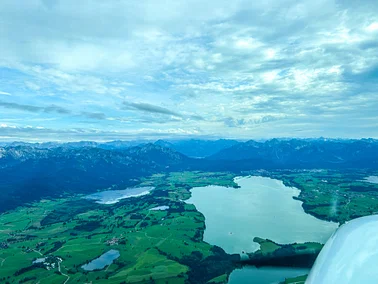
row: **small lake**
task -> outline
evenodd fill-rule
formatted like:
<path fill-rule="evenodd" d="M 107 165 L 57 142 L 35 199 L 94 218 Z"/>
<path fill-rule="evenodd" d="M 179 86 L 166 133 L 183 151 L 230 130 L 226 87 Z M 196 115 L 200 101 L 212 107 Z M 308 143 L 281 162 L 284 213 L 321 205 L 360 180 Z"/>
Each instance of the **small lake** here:
<path fill-rule="evenodd" d="M 371 183 L 378 184 L 378 176 L 368 176 L 370 177 L 366 177 L 363 181 Z"/>
<path fill-rule="evenodd" d="M 42 263 L 47 259 L 45 258 L 39 258 L 35 260 L 31 263 L 35 264 Z"/>
<path fill-rule="evenodd" d="M 292 278 L 305 275 L 309 273 L 309 269 L 303 268 L 297 268 L 275 267 L 264 267 L 258 268 L 251 266 L 249 266 L 242 269 L 237 269 L 232 272 L 229 278 L 228 284 L 246 284 L 250 283 L 257 284 L 277 284 L 282 282 L 287 278 Z"/>
<path fill-rule="evenodd" d="M 114 260 L 117 259 L 120 255 L 119 251 L 115 250 L 109 250 L 109 251 L 103 254 L 99 257 L 93 260 L 89 263 L 82 266 L 80 267 L 83 269 L 87 271 L 99 270 L 103 269 L 107 266 L 113 263 Z"/>
<path fill-rule="evenodd" d="M 164 211 L 169 209 L 171 207 L 167 206 L 159 206 L 149 209 L 151 211 Z"/>
<path fill-rule="evenodd" d="M 192 196 L 187 202 L 195 205 L 198 211 L 204 214 L 206 227 L 204 234 L 204 241 L 221 247 L 228 253 L 254 252 L 259 249 L 259 245 L 253 242 L 254 237 L 270 239 L 278 243 L 285 244 L 297 242 L 307 242 L 311 241 L 325 243 L 339 225 L 336 223 L 323 221 L 305 213 L 302 207 L 302 202 L 293 199 L 293 196 L 298 196 L 301 191 L 295 188 L 285 186 L 282 181 L 261 177 L 253 176 L 235 178 L 235 182 L 241 187 L 237 189 L 218 186 L 197 187 L 191 190 Z"/>
<path fill-rule="evenodd" d="M 103 204 L 114 204 L 118 202 L 123 199 L 135 197 L 139 197 L 151 193 L 149 192 L 155 188 L 152 187 L 140 187 L 136 188 L 129 188 L 122 190 L 112 190 L 99 192 L 85 196 L 84 198 L 89 199 L 96 200 L 96 203 Z"/>

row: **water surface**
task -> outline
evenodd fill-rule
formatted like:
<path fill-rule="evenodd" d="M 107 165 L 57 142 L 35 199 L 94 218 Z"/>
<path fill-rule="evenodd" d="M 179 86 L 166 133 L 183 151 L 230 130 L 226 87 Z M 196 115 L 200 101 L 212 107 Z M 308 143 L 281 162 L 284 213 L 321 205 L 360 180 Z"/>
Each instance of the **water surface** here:
<path fill-rule="evenodd" d="M 104 204 L 114 204 L 118 202 L 123 199 L 134 197 L 137 197 L 149 194 L 153 187 L 140 187 L 136 188 L 129 188 L 122 190 L 112 190 L 99 192 L 85 196 L 86 199 L 89 199 L 96 200 L 97 203 Z"/>
<path fill-rule="evenodd" d="M 31 263 L 35 264 L 42 263 L 47 259 L 45 258 L 39 258 L 35 260 Z"/>
<path fill-rule="evenodd" d="M 206 229 L 204 233 L 204 241 L 221 247 L 228 253 L 255 252 L 260 246 L 252 241 L 254 237 L 258 237 L 270 239 L 278 243 L 285 244 L 297 242 L 307 242 L 311 241 L 325 243 L 339 225 L 336 223 L 323 221 L 305 213 L 302 207 L 302 202 L 293 199 L 293 196 L 298 196 L 300 191 L 295 188 L 285 186 L 282 181 L 261 177 L 243 177 L 235 178 L 235 182 L 241 187 L 237 189 L 218 186 L 199 187 L 191 189 L 192 197 L 186 202 L 194 204 L 199 211 L 203 213 L 205 217 Z"/>
<path fill-rule="evenodd" d="M 370 176 L 368 177 L 367 177 L 363 180 L 370 183 L 378 184 L 378 176 Z"/>
<path fill-rule="evenodd" d="M 151 211 L 164 211 L 169 209 L 171 207 L 167 206 L 159 206 L 149 209 Z"/>
<path fill-rule="evenodd" d="M 83 269 L 87 271 L 100 270 L 113 263 L 113 261 L 119 257 L 120 255 L 119 251 L 117 250 L 109 250 L 109 251 L 103 254 L 99 257 L 93 260 L 89 263 L 82 266 L 80 267 Z"/>
<path fill-rule="evenodd" d="M 228 284 L 246 284 L 250 283 L 257 284 L 277 284 L 283 282 L 287 278 L 292 278 L 305 275 L 309 273 L 309 269 L 303 268 L 297 268 L 275 267 L 264 267 L 258 268 L 252 266 L 248 267 L 244 267 L 243 269 L 237 269 L 232 272 L 230 276 Z"/>

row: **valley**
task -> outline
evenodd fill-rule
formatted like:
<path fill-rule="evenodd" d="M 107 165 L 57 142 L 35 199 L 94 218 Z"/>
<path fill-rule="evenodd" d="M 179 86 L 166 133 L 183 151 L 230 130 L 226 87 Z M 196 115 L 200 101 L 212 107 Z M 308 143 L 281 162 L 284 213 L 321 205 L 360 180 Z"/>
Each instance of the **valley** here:
<path fill-rule="evenodd" d="M 238 276 L 232 276 L 232 271 L 241 271 L 243 263 L 239 253 L 230 252 L 225 248 L 214 246 L 211 240 L 204 238 L 207 228 L 205 216 L 201 209 L 187 202 L 192 196 L 192 187 L 196 190 L 210 186 L 217 186 L 229 191 L 240 189 L 234 178 L 241 173 L 221 172 L 184 171 L 180 172 L 161 173 L 139 178 L 135 181 L 136 186 L 143 188 L 155 188 L 148 194 L 118 200 L 109 204 L 100 204 L 94 200 L 86 199 L 84 194 L 44 199 L 0 214 L 0 266 L 0 280 L 5 283 L 131 283 L 226 283 L 230 277 L 230 283 L 234 283 Z M 373 213 L 378 195 L 377 185 L 364 181 L 364 171 L 320 170 L 259 171 L 242 172 L 242 174 L 281 180 L 286 186 L 294 186 L 301 190 L 292 202 L 302 204 L 304 211 L 318 219 L 343 223 L 353 216 L 361 216 Z M 315 249 L 314 256 L 321 245 L 317 243 L 295 245 L 293 250 L 277 240 L 252 239 L 264 234 L 251 237 L 251 246 L 256 240 L 260 245 L 261 252 L 245 251 L 253 261 L 260 253 L 264 256 L 263 260 L 271 264 L 276 252 L 294 252 L 294 256 L 303 254 L 303 248 Z M 110 265 L 105 264 L 104 268 L 91 271 L 85 270 L 81 267 L 110 251 L 120 252 Z M 290 282 L 287 278 L 301 276 L 308 273 L 304 270 L 285 269 L 277 272 L 282 281 Z M 250 270 L 251 275 L 260 275 L 260 280 L 265 278 L 263 270 Z M 253 224 L 245 224 L 246 230 L 254 231 Z M 371 171 L 369 175 L 374 176 L 377 172 Z M 36 259 L 45 260 L 32 264 Z M 338 197 L 335 211 L 335 195 Z M 250 190 L 254 190 L 255 186 L 249 186 Z"/>
<path fill-rule="evenodd" d="M 189 189 L 194 186 L 202 186 L 210 184 L 218 184 L 224 186 L 234 186 L 233 175 L 225 173 L 209 173 L 190 172 L 156 175 L 146 179 L 141 179 L 141 186 L 155 186 L 151 194 L 120 200 L 115 204 L 99 204 L 81 197 L 75 197 L 41 201 L 0 215 L 1 242 L 0 256 L 2 263 L 0 274 L 0 280 L 6 283 L 65 283 L 87 282 L 104 283 L 184 283 L 188 280 L 192 283 L 205 283 L 220 276 L 225 277 L 233 270 L 234 260 L 238 261 L 240 257 L 228 255 L 221 249 L 212 246 L 202 241 L 204 229 L 204 217 L 193 206 L 180 201 L 190 196 Z M 82 266 L 97 258 L 109 250 L 117 250 L 121 254 L 112 264 L 104 269 L 92 272 L 83 270 Z M 47 267 L 44 262 L 33 263 L 37 258 L 53 257 L 63 259 L 59 264 Z M 149 210 L 158 206 L 169 206 L 168 210 Z M 204 268 L 208 273 L 202 274 Z"/>

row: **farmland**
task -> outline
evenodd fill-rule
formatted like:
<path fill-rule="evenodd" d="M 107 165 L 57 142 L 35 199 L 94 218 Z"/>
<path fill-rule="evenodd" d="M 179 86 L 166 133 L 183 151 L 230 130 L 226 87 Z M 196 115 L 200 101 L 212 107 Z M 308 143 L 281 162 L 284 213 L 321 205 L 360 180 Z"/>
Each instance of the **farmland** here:
<path fill-rule="evenodd" d="M 0 279 L 6 283 L 47 283 L 81 283 L 93 281 L 97 283 L 179 283 L 201 281 L 206 282 L 212 279 L 224 279 L 232 270 L 232 261 L 220 248 L 216 248 L 202 241 L 204 226 L 204 217 L 191 205 L 180 201 L 189 197 L 191 187 L 212 184 L 235 186 L 232 174 L 188 172 L 189 173 L 173 173 L 169 175 L 157 175 L 139 180 L 142 186 L 154 185 L 155 189 L 150 195 L 122 200 L 118 203 L 111 205 L 98 204 L 93 201 L 84 199 L 80 196 L 69 198 L 46 200 L 10 211 L 0 216 L 0 225 L 1 229 L 0 242 L 3 246 L 0 250 Z M 114 249 L 120 251 L 120 257 L 105 269 L 92 272 L 84 271 L 81 267 L 110 249 Z M 61 258 L 50 271 L 42 264 L 32 264 L 33 260 L 47 256 L 53 256 Z M 208 270 L 207 279 L 199 279 L 195 273 L 189 273 L 190 266 L 199 265 Z M 214 270 L 211 265 L 219 257 L 221 266 Z M 157 206 L 169 206 L 168 210 L 148 210 Z"/>
<path fill-rule="evenodd" d="M 13 283 L 98 283 L 225 283 L 234 268 L 241 265 L 239 255 L 228 255 L 220 248 L 204 242 L 205 218 L 194 205 L 183 202 L 191 196 L 190 188 L 214 185 L 237 188 L 234 177 L 238 175 L 259 175 L 282 180 L 286 185 L 298 187 L 301 191 L 297 199 L 303 202 L 303 207 L 306 212 L 321 219 L 336 221 L 342 223 L 353 218 L 378 212 L 378 189 L 376 184 L 363 181 L 365 177 L 363 172 L 331 171 L 318 170 L 314 171 L 261 171 L 234 173 L 193 171 L 158 174 L 138 179 L 135 184 L 142 187 L 154 187 L 150 194 L 134 198 L 123 199 L 114 204 L 100 204 L 81 195 L 77 195 L 46 199 L 0 214 L 0 283 Z M 321 248 L 321 244 L 314 243 L 283 245 L 270 240 L 254 238 L 260 245 L 260 250 L 250 255 L 251 259 L 260 261 L 272 264 L 271 260 L 282 261 L 281 256 L 291 253 L 294 257 L 291 261 L 296 265 L 305 259 L 308 266 Z M 87 271 L 81 267 L 111 250 L 119 251 L 119 257 L 103 269 Z M 41 259 L 46 260 L 36 263 L 32 262 Z M 150 210 L 155 208 L 163 210 Z"/>

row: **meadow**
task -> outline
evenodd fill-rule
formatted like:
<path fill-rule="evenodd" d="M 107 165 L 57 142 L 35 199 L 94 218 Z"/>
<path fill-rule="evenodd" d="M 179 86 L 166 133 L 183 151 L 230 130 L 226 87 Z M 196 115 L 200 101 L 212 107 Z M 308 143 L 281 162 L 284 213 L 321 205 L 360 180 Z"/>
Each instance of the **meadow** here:
<path fill-rule="evenodd" d="M 141 186 L 153 185 L 155 189 L 151 194 L 135 198 L 124 199 L 113 205 L 98 204 L 81 196 L 41 201 L 0 215 L 0 282 L 5 283 L 90 283 L 167 283 L 204 283 L 209 282 L 219 283 L 220 279 L 227 279 L 227 275 L 232 271 L 233 264 L 222 250 L 214 247 L 202 241 L 205 225 L 203 216 L 194 206 L 181 201 L 190 197 L 190 187 L 216 184 L 227 186 L 235 186 L 232 174 L 222 173 L 183 172 L 157 175 L 139 180 Z M 104 269 L 91 272 L 84 270 L 80 267 L 111 249 L 120 251 L 120 257 Z M 56 257 L 55 267 L 49 270 L 42 264 L 33 264 L 33 260 L 48 256 Z M 208 270 L 204 276 L 189 271 L 196 265 Z M 169 206 L 168 210 L 161 211 L 148 210 L 158 206 Z M 219 257 L 221 265 L 212 265 Z"/>

